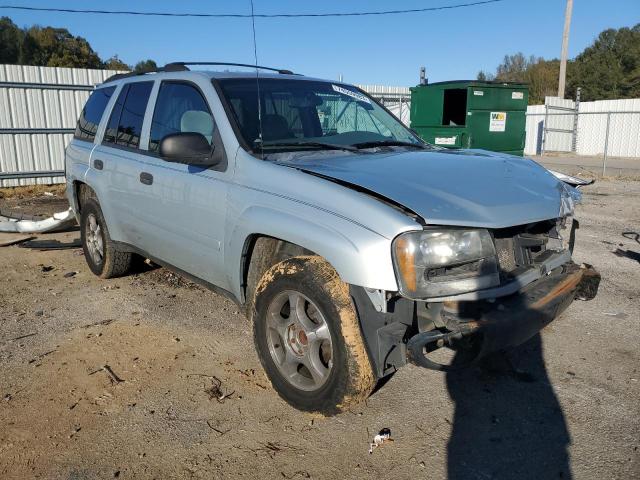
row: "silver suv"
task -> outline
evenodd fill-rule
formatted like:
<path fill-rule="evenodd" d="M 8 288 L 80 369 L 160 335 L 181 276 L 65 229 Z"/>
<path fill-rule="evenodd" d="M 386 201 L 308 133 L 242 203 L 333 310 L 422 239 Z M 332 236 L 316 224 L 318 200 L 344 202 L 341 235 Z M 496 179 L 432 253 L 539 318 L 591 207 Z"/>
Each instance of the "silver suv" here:
<path fill-rule="evenodd" d="M 559 178 L 531 160 L 484 151 L 446 150 L 427 145 L 366 93 L 351 85 L 296 75 L 282 70 L 243 73 L 190 71 L 184 63 L 174 63 L 152 73 L 117 75 L 96 88 L 87 102 L 66 152 L 67 196 L 79 220 L 86 262 L 95 274 L 105 279 L 127 273 L 134 255 L 141 255 L 229 296 L 242 307 L 253 326 L 255 347 L 274 389 L 295 408 L 333 414 L 367 397 L 378 383 L 408 362 L 441 371 L 471 364 L 485 354 L 521 344 L 561 313 L 575 298 L 590 299 L 596 294 L 600 276 L 589 266 L 573 264 L 571 255 L 577 224 L 572 209 L 580 193 L 569 184 L 577 179 Z M 432 353 L 443 346 L 456 351 L 452 363 L 436 363 Z"/>

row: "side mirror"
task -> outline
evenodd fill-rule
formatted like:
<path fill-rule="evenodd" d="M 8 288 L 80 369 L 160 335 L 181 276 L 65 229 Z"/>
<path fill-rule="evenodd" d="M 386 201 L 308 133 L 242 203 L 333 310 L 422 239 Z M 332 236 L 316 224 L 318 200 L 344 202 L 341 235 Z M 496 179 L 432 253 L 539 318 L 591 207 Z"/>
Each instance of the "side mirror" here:
<path fill-rule="evenodd" d="M 166 135 L 160 142 L 159 149 L 160 156 L 166 161 L 201 166 L 211 166 L 217 163 L 212 156 L 214 148 L 201 133 L 189 132 L 184 132 Z"/>

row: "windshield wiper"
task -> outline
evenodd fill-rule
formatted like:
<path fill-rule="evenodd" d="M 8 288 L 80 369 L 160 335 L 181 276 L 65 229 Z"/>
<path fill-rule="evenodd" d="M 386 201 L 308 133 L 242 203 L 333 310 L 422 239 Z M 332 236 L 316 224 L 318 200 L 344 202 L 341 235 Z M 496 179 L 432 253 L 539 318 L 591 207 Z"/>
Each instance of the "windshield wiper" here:
<path fill-rule="evenodd" d="M 374 141 L 362 142 L 353 144 L 353 148 L 354 147 L 358 149 L 363 149 L 376 147 L 383 146 L 403 146 L 416 148 L 421 149 L 430 149 L 427 145 L 401 141 L 397 140 L 380 140 L 378 141 Z"/>
<path fill-rule="evenodd" d="M 320 149 L 335 150 L 341 150 L 355 152 L 359 149 L 349 146 L 345 145 L 341 145 L 314 141 L 315 142 L 283 142 L 263 144 L 261 148 L 278 147 L 311 147 Z"/>

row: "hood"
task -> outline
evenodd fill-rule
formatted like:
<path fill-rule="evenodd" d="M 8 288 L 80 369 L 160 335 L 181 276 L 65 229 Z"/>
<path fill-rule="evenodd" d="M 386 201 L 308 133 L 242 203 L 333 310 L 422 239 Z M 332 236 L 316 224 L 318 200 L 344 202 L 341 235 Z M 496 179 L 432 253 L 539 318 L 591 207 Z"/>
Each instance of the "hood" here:
<path fill-rule="evenodd" d="M 555 218 L 572 210 L 576 194 L 547 170 L 530 159 L 480 150 L 464 150 L 408 151 L 328 155 L 306 154 L 279 160 L 278 163 L 366 189 L 402 205 L 421 216 L 428 224 L 493 228 L 502 228 Z"/>

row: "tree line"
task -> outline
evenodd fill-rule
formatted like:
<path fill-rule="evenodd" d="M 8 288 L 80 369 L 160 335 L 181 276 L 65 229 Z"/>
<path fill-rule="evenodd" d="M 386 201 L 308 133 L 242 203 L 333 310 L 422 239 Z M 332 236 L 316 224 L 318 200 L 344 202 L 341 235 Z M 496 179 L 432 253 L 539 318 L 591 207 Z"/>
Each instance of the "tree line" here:
<path fill-rule="evenodd" d="M 30 27 L 20 28 L 9 17 L 0 17 L 0 64 L 14 64 L 59 67 L 68 67 L 119 70 L 132 70 L 138 72 L 144 72 L 153 70 L 157 67 L 156 62 L 150 59 L 141 61 L 132 66 L 125 63 L 116 55 L 105 60 L 101 59 L 85 38 L 73 35 L 65 28 L 43 27 L 35 25 Z"/>
<path fill-rule="evenodd" d="M 577 89 L 581 87 L 581 101 L 589 101 L 611 99 L 640 98 L 640 23 L 630 28 L 608 29 L 600 33 L 593 43 L 582 51 L 576 58 L 567 62 L 567 83 L 566 94 L 568 98 L 575 98 Z M 529 84 L 529 104 L 543 104 L 545 96 L 557 96 L 560 60 L 556 59 L 548 60 L 536 56 L 526 57 L 522 52 L 506 56 L 494 73 L 478 72 L 477 80 L 491 80 L 505 82 L 521 82 Z"/>

